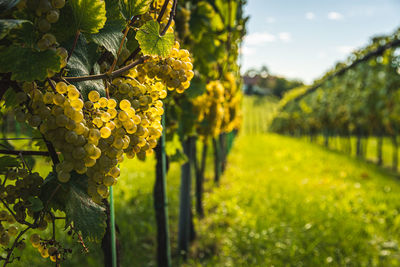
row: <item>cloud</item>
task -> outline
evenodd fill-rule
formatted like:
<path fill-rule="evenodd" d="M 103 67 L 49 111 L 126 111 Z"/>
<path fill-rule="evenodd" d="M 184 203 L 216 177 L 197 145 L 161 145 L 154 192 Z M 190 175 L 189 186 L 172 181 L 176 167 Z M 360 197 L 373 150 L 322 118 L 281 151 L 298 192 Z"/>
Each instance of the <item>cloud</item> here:
<path fill-rule="evenodd" d="M 344 46 L 340 46 L 336 47 L 336 49 L 339 53 L 344 54 L 348 54 L 354 51 L 355 49 L 355 47 L 354 46 L 342 45 Z"/>
<path fill-rule="evenodd" d="M 242 46 L 244 47 L 241 47 L 239 53 L 241 53 L 241 54 L 246 56 L 253 55 L 257 52 L 254 50 L 256 49 L 252 48 L 246 46 Z"/>
<path fill-rule="evenodd" d="M 291 35 L 290 33 L 286 32 L 282 32 L 278 34 L 279 39 L 283 42 L 287 42 L 286 43 L 291 41 L 292 40 Z"/>
<path fill-rule="evenodd" d="M 266 20 L 267 23 L 271 24 L 276 22 L 276 19 L 273 17 L 267 17 Z"/>
<path fill-rule="evenodd" d="M 328 55 L 327 54 L 325 51 L 319 51 L 317 54 L 317 58 L 319 59 L 323 59 L 327 58 Z"/>
<path fill-rule="evenodd" d="M 337 12 L 331 11 L 333 12 L 329 12 L 328 15 L 328 19 L 333 20 L 342 20 L 344 18 L 342 14 Z"/>
<path fill-rule="evenodd" d="M 275 42 L 276 40 L 276 36 L 272 34 L 265 32 L 257 32 L 245 36 L 245 41 L 246 45 L 260 45 L 271 42 Z"/>
<path fill-rule="evenodd" d="M 308 20 L 314 20 L 315 18 L 315 14 L 312 12 L 308 12 L 305 14 L 305 18 Z"/>

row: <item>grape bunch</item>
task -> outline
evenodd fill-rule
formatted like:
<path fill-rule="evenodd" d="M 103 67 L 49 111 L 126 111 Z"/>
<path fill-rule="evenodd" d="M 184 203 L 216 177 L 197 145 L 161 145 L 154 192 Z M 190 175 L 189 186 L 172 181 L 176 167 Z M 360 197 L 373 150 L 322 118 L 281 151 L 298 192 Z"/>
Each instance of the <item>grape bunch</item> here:
<path fill-rule="evenodd" d="M 50 33 L 52 25 L 58 21 L 60 16 L 60 11 L 65 5 L 65 0 L 23 0 L 18 3 L 17 7 L 20 11 L 24 12 L 31 13 L 35 16 L 35 27 L 38 31 L 39 39 L 36 44 L 37 49 L 40 51 L 44 51 L 50 49 L 54 49 L 60 57 L 61 64 L 61 68 L 63 68 L 67 65 L 67 61 L 68 53 L 65 48 L 60 47 L 54 35 Z M 53 72 L 48 73 L 48 77 L 54 76 Z"/>
<path fill-rule="evenodd" d="M 198 121 L 200 122 L 198 125 L 198 130 L 199 134 L 205 136 L 209 135 L 216 136 L 220 134 L 222 125 L 224 118 L 224 106 L 225 96 L 224 98 L 225 89 L 221 81 L 218 80 L 209 82 L 206 86 L 206 92 L 193 100 L 194 111 L 198 114 Z M 203 124 L 202 121 L 206 121 L 208 123 Z"/>
<path fill-rule="evenodd" d="M 224 75 L 224 79 L 222 82 L 225 89 L 224 116 L 222 124 L 222 131 L 226 132 L 230 132 L 235 129 L 239 129 L 242 120 L 241 107 L 242 94 L 241 94 L 237 85 L 235 77 L 232 72 L 229 72 Z"/>
<path fill-rule="evenodd" d="M 66 256 L 67 253 L 71 253 L 73 251 L 70 249 L 62 248 L 62 246 L 58 242 L 54 240 L 50 240 L 43 238 L 38 234 L 34 233 L 30 235 L 29 240 L 31 244 L 34 248 L 36 248 L 43 258 L 49 258 L 53 262 L 59 262 L 65 260 Z"/>
<path fill-rule="evenodd" d="M 142 65 L 140 65 L 136 68 L 138 81 L 144 82 L 148 79 L 158 79 L 162 81 L 167 87 L 170 91 L 174 90 L 178 93 L 182 93 L 190 86 L 190 82 L 194 75 L 193 69 L 193 65 L 192 65 L 189 51 L 185 49 L 179 49 L 179 43 L 175 42 L 174 48 L 173 48 L 169 57 L 165 59 L 158 57 L 153 57 Z"/>
<path fill-rule="evenodd" d="M 34 213 L 31 201 L 39 195 L 41 186 L 43 182 L 43 178 L 37 173 L 32 173 L 27 169 L 19 167 L 6 168 L 8 169 L 2 174 L 4 177 L 0 187 L 0 198 L 6 208 L 0 210 L 0 245 L 5 246 L 10 245 L 10 241 L 17 236 L 20 231 L 20 226 L 28 220 L 34 221 Z M 44 218 L 38 218 L 37 223 L 37 229 L 44 230 L 47 228 L 47 223 Z M 16 247 L 21 250 L 25 248 L 25 243 L 20 240 L 16 243 Z"/>
<path fill-rule="evenodd" d="M 24 92 L 18 93 L 18 99 L 21 103 L 29 101 L 29 109 L 19 108 L 15 111 L 16 119 L 21 122 L 26 121 L 33 127 L 37 127 L 47 140 L 53 144 L 57 151 L 60 151 L 63 159 L 56 167 L 58 180 L 64 183 L 70 180 L 72 171 L 89 176 L 88 193 L 95 202 L 100 202 L 104 198 L 108 197 L 108 187 L 116 184 L 120 171 L 117 165 L 124 160 L 124 155 L 129 158 L 136 156 L 142 159 L 147 155 L 152 153 L 162 132 L 161 116 L 164 112 L 161 99 L 166 97 L 167 93 L 163 84 L 159 82 L 152 85 L 140 83 L 133 78 L 128 76 L 130 78 L 116 78 L 110 88 L 110 99 L 103 97 L 96 91 L 91 91 L 88 95 L 88 100 L 84 102 L 80 93 L 75 86 L 60 82 L 55 85 L 55 91 L 48 83 L 44 93 L 33 83 L 27 83 L 23 84 Z"/>

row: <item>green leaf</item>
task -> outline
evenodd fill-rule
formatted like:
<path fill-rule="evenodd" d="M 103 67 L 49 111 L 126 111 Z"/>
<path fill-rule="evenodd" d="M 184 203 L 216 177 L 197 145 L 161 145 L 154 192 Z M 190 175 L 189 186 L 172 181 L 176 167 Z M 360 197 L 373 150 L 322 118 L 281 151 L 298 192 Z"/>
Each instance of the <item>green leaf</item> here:
<path fill-rule="evenodd" d="M 107 20 L 107 21 L 103 29 L 102 29 L 97 33 L 89 36 L 89 39 L 93 41 L 95 43 L 102 46 L 109 51 L 115 56 L 113 57 L 117 57 L 117 53 L 121 42 L 123 37 L 123 35 L 121 31 L 124 29 L 124 25 L 120 21 L 116 20 L 110 20 L 112 21 Z"/>
<path fill-rule="evenodd" d="M 33 212 L 37 212 L 41 211 L 44 207 L 43 203 L 39 198 L 35 197 L 32 197 L 32 196 L 28 198 L 28 200 L 31 204 L 31 209 Z"/>
<path fill-rule="evenodd" d="M 160 36 L 159 31 L 160 27 L 159 23 L 153 20 L 150 20 L 143 25 L 136 34 L 136 38 L 141 48 L 144 55 L 167 57 L 170 53 L 174 45 L 174 33 L 167 33 L 163 36 Z"/>
<path fill-rule="evenodd" d="M 65 212 L 68 220 L 74 221 L 74 227 L 79 230 L 84 238 L 90 241 L 100 242 L 104 235 L 106 226 L 106 217 L 105 208 L 95 203 L 87 193 L 87 177 L 72 172 L 70 184 L 71 186 L 65 207 Z"/>
<path fill-rule="evenodd" d="M 90 33 L 95 33 L 99 32 L 99 30 L 103 28 L 106 22 L 106 13 L 105 2 L 101 0 L 71 0 L 67 2 L 71 6 L 75 23 L 76 30 L 79 30 L 83 32 Z"/>
<path fill-rule="evenodd" d="M 133 16 L 144 14 L 148 11 L 153 0 L 119 0 L 120 8 L 121 11 L 123 15 L 126 20 L 130 20 Z"/>
<path fill-rule="evenodd" d="M 96 62 L 98 61 L 99 55 L 97 52 L 97 45 L 93 43 L 87 43 L 86 38 L 82 35 L 80 35 L 72 56 L 71 56 L 67 65 L 68 72 L 68 76 L 71 77 L 83 76 L 90 75 Z M 77 82 L 73 84 L 81 91 L 84 98 L 86 99 L 88 93 L 92 90 L 97 90 L 101 95 L 105 95 L 105 91 L 104 86 L 102 80 L 95 80 L 91 81 Z"/>
<path fill-rule="evenodd" d="M 0 53 L 0 73 L 5 73 L 12 72 L 11 80 L 31 82 L 35 80 L 44 81 L 48 76 L 48 71 L 59 72 L 61 68 L 61 60 L 60 56 L 56 54 L 56 52 L 52 50 L 48 50 L 41 52 L 36 51 L 29 48 L 25 48 L 13 45 L 3 49 Z"/>
<path fill-rule="evenodd" d="M 191 81 L 190 86 L 185 92 L 185 93 L 189 99 L 191 99 L 201 95 L 205 92 L 206 84 L 206 83 L 199 78 L 198 77 L 194 77 Z"/>
<path fill-rule="evenodd" d="M 80 231 L 85 240 L 99 242 L 104 235 L 106 226 L 106 217 L 105 208 L 101 205 L 95 203 L 87 193 L 87 189 L 88 177 L 85 175 L 80 175 L 75 172 L 71 172 L 71 180 L 67 183 L 59 183 L 57 180 L 56 174 L 52 172 L 46 179 L 42 188 L 41 200 L 44 204 L 49 200 L 52 193 L 57 186 L 61 184 L 61 187 L 49 202 L 49 207 L 65 212 L 66 216 L 66 226 L 72 222 L 76 230 Z"/>
<path fill-rule="evenodd" d="M 12 107 L 16 105 L 16 92 L 12 87 L 8 88 L 6 92 L 5 92 L 3 97 L 4 101 L 4 107 L 8 108 Z"/>
<path fill-rule="evenodd" d="M 18 159 L 10 156 L 3 156 L 1 157 L 0 158 L 0 172 L 3 172 L 8 169 L 6 168 L 16 167 L 20 166 L 20 163 Z"/>
<path fill-rule="evenodd" d="M 16 5 L 17 5 L 20 0 L 1 0 L 0 3 L 0 14 L 12 8 Z"/>
<path fill-rule="evenodd" d="M 12 29 L 16 28 L 24 23 L 31 23 L 31 22 L 27 20 L 23 20 L 5 19 L 0 19 L 0 40 L 7 36 Z"/>

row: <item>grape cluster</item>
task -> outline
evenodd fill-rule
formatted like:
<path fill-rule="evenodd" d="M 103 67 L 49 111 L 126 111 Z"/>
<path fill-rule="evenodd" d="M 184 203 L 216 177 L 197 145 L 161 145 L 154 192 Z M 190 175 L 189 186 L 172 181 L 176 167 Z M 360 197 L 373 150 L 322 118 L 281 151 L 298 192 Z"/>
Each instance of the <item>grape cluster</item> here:
<path fill-rule="evenodd" d="M 194 99 L 193 103 L 195 111 L 198 115 L 198 122 L 207 121 L 205 124 L 199 123 L 198 133 L 204 136 L 208 135 L 215 136 L 219 135 L 221 131 L 221 127 L 224 119 L 224 103 L 225 99 L 224 97 L 225 89 L 220 81 L 218 80 L 209 82 L 206 86 L 206 93 L 203 94 Z"/>
<path fill-rule="evenodd" d="M 26 168 L 8 168 L 4 174 L 4 179 L 1 184 L 0 189 L 0 199 L 9 210 L 4 209 L 0 210 L 0 244 L 3 246 L 8 246 L 12 237 L 16 237 L 20 230 L 18 225 L 24 223 L 27 219 L 27 217 L 33 218 L 33 214 L 31 198 L 34 198 L 40 194 L 40 188 L 43 182 L 43 178 L 37 173 L 30 173 Z M 43 230 L 47 228 L 47 222 L 43 219 L 38 221 L 38 229 Z M 25 248 L 25 244 L 23 241 L 19 241 L 16 245 L 17 248 L 21 250 Z"/>
<path fill-rule="evenodd" d="M 53 240 L 49 240 L 42 238 L 39 234 L 35 233 L 31 234 L 29 240 L 33 247 L 36 248 L 43 258 L 49 258 L 53 262 L 59 262 L 65 260 L 66 254 L 73 252 L 71 251 L 73 250 L 69 249 L 62 248 L 58 242 Z"/>
<path fill-rule="evenodd" d="M 37 41 L 36 45 L 38 50 L 43 51 L 50 49 L 55 49 L 57 53 L 61 58 L 61 68 L 65 67 L 67 63 L 68 52 L 64 48 L 60 47 L 54 35 L 50 33 L 51 29 L 51 24 L 56 23 L 59 19 L 60 13 L 60 9 L 65 6 L 65 0 L 21 0 L 17 6 L 19 10 L 26 10 L 33 13 L 36 18 L 35 22 L 35 26 L 39 32 L 40 39 Z M 48 73 L 48 77 L 54 76 L 54 73 Z"/>
<path fill-rule="evenodd" d="M 166 0 L 157 0 L 153 2 L 153 8 L 148 15 L 151 19 L 157 20 L 165 1 Z M 173 0 L 169 0 L 167 6 L 167 7 L 160 21 L 160 28 L 163 29 L 165 28 L 167 24 L 170 17 L 171 11 L 173 7 Z M 175 24 L 173 20 L 170 26 L 167 30 L 167 32 L 172 32 Z"/>
<path fill-rule="evenodd" d="M 242 99 L 242 95 L 240 92 L 236 82 L 235 75 L 231 72 L 227 72 L 224 76 L 223 85 L 225 90 L 224 111 L 224 116 L 222 124 L 222 130 L 225 132 L 230 132 L 235 129 L 239 129 L 242 119 L 241 108 L 240 104 Z"/>
<path fill-rule="evenodd" d="M 63 161 L 56 166 L 57 175 L 60 182 L 68 182 L 71 177 L 71 171 L 75 171 L 79 174 L 86 174 L 89 178 L 88 193 L 94 201 L 99 202 L 104 198 L 108 197 L 108 187 L 115 184 L 121 172 L 117 165 L 124 160 L 124 153 L 128 158 L 132 158 L 136 155 L 141 159 L 152 153 L 162 132 L 161 116 L 164 112 L 161 99 L 166 97 L 167 93 L 162 83 L 155 83 L 151 86 L 142 84 L 131 77 L 119 78 L 114 80 L 110 90 L 111 99 L 103 97 L 96 91 L 91 91 L 88 95 L 88 100 L 84 102 L 75 86 L 60 82 L 56 84 L 54 93 L 52 86 L 48 85 L 44 93 L 33 83 L 27 83 L 23 85 L 24 92 L 17 93 L 20 103 L 28 101 L 30 109 L 19 108 L 15 112 L 17 120 L 21 122 L 26 121 L 33 127 L 37 127 L 47 140 L 51 142 L 57 150 L 61 152 Z"/>
<path fill-rule="evenodd" d="M 184 49 L 179 49 L 179 44 L 180 43 L 176 42 L 173 48 L 169 57 L 165 59 L 157 57 L 153 57 L 142 65 L 140 65 L 136 68 L 137 72 L 137 79 L 141 82 L 145 82 L 146 78 L 152 79 L 157 78 L 163 81 L 163 82 L 167 87 L 169 91 L 175 90 L 179 93 L 183 93 L 190 85 L 190 82 L 194 75 L 193 69 L 193 65 L 192 65 L 189 51 Z"/>

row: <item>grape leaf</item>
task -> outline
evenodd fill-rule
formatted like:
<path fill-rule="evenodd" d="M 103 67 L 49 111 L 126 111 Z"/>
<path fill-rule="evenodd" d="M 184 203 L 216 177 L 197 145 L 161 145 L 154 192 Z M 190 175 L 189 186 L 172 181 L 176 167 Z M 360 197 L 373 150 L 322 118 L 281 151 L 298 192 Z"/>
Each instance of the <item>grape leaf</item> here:
<path fill-rule="evenodd" d="M 124 26 L 121 22 L 122 21 L 114 20 L 107 20 L 107 21 L 104 27 L 98 33 L 90 35 L 91 36 L 87 37 L 95 43 L 102 46 L 109 51 L 115 56 L 113 57 L 117 57 L 117 53 L 121 42 L 123 37 L 123 35 L 121 31 L 123 30 Z"/>
<path fill-rule="evenodd" d="M 140 28 L 135 37 L 138 41 L 144 55 L 167 57 L 170 53 L 173 47 L 174 43 L 174 33 L 167 33 L 163 36 L 160 36 L 159 31 L 160 27 L 159 23 L 153 20 L 147 22 Z"/>
<path fill-rule="evenodd" d="M 105 2 L 101 0 L 71 0 L 67 2 L 71 6 L 75 23 L 76 30 L 79 30 L 83 32 L 90 33 L 95 33 L 99 32 L 99 30 L 103 28 L 106 22 L 106 15 Z"/>
<path fill-rule="evenodd" d="M 126 20 L 130 20 L 133 16 L 140 15 L 145 13 L 149 10 L 150 6 L 150 5 L 153 0 L 119 0 L 120 8 L 122 14 Z"/>
<path fill-rule="evenodd" d="M 0 40 L 7 36 L 10 31 L 15 28 L 23 24 L 24 23 L 31 23 L 31 22 L 27 20 L 23 20 L 5 19 L 0 19 Z"/>
<path fill-rule="evenodd" d="M 0 3 L 0 14 L 12 8 L 16 5 L 17 5 L 20 0 L 1 0 Z"/>
<path fill-rule="evenodd" d="M 32 197 L 32 196 L 28 198 L 28 200 L 31 204 L 31 209 L 33 212 L 37 212 L 42 210 L 44 208 L 43 203 L 39 198 L 35 197 Z"/>
<path fill-rule="evenodd" d="M 59 72 L 61 68 L 61 60 L 60 56 L 56 54 L 56 52 L 52 50 L 48 50 L 41 52 L 13 45 L 5 48 L 0 51 L 0 73 L 5 73 L 12 72 L 11 80 L 32 82 L 32 81 L 37 80 L 44 81 L 47 77 L 48 71 Z"/>
<path fill-rule="evenodd" d="M 12 167 L 16 167 L 20 166 L 20 162 L 15 158 L 10 156 L 3 156 L 1 157 L 0 158 L 0 172 L 4 172 L 8 168 Z"/>
<path fill-rule="evenodd" d="M 83 76 L 90 75 L 94 65 L 98 59 L 99 55 L 96 50 L 97 50 L 97 45 L 93 43 L 87 43 L 86 38 L 82 35 L 80 35 L 73 53 L 71 56 L 67 65 L 68 72 L 68 76 L 71 77 Z M 81 92 L 83 97 L 86 99 L 88 94 L 91 90 L 95 90 L 104 96 L 105 94 L 104 84 L 103 84 L 102 80 L 92 80 L 94 81 L 75 82 L 74 84 Z"/>
<path fill-rule="evenodd" d="M 49 203 L 49 207 L 58 210 L 65 212 L 66 216 L 66 228 L 72 221 L 76 230 L 80 231 L 82 235 L 86 240 L 98 242 L 100 241 L 104 235 L 106 226 L 106 217 L 105 208 L 101 205 L 95 203 L 87 193 L 87 187 L 88 177 L 85 175 L 80 175 L 75 172 L 72 172 L 70 181 L 66 183 L 59 183 L 56 175 L 53 171 L 47 177 L 42 187 L 40 199 L 44 204 L 52 197 Z M 61 185 L 57 193 L 52 196 L 52 194 L 58 185 Z"/>
<path fill-rule="evenodd" d="M 70 188 L 65 208 L 65 212 L 67 217 L 67 221 L 70 220 L 74 222 L 74 227 L 79 230 L 84 238 L 90 241 L 100 242 L 104 235 L 106 226 L 106 215 L 104 207 L 94 202 L 87 193 L 87 176 L 74 173 L 72 173 L 70 183 Z"/>
<path fill-rule="evenodd" d="M 194 98 L 201 95 L 205 92 L 206 84 L 206 83 L 197 77 L 195 77 L 191 80 L 190 87 L 185 91 L 185 95 L 190 99 Z"/>

